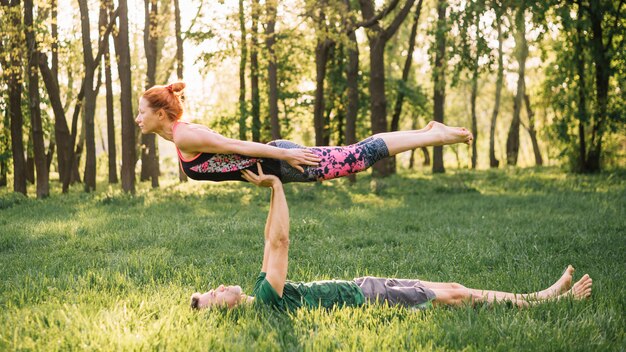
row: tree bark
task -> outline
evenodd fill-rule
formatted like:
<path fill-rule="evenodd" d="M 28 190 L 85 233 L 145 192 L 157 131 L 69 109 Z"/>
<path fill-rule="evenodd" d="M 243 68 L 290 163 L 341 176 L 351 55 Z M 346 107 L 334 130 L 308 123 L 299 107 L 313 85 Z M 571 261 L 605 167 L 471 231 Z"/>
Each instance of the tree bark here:
<path fill-rule="evenodd" d="M 246 122 L 247 118 L 246 95 L 246 78 L 247 50 L 246 30 L 245 21 L 244 0 L 239 0 L 239 18 L 241 39 L 239 77 L 240 81 L 239 100 L 239 134 L 240 140 L 246 140 L 247 128 Z"/>
<path fill-rule="evenodd" d="M 407 0 L 406 4 L 398 13 L 387 28 L 382 28 L 376 21 L 367 32 L 370 50 L 370 79 L 369 84 L 372 134 L 387 132 L 387 103 L 385 93 L 385 72 L 384 51 L 386 43 L 395 33 L 408 14 L 415 0 Z M 391 163 L 388 157 L 376 163 L 373 167 L 373 177 L 384 177 L 391 174 Z M 363 19 L 367 20 L 375 17 L 374 10 L 374 2 L 371 0 L 359 0 Z"/>
<path fill-rule="evenodd" d="M 268 81 L 269 95 L 268 100 L 271 131 L 271 137 L 273 140 L 277 140 L 281 138 L 280 125 L 278 114 L 278 92 L 277 69 L 277 65 L 274 46 L 276 42 L 276 35 L 275 31 L 277 4 L 277 0 L 266 0 L 267 21 L 266 30 L 266 46 L 268 53 Z"/>
<path fill-rule="evenodd" d="M 146 90 L 156 84 L 156 71 L 158 59 L 157 41 L 158 39 L 156 35 L 158 23 L 158 4 L 157 0 L 144 0 L 145 9 L 144 47 L 146 56 L 147 66 Z M 141 135 L 141 166 L 140 181 L 151 180 L 151 186 L 156 189 L 159 185 L 158 177 L 159 173 L 158 158 L 156 140 L 156 135 L 152 133 Z"/>
<path fill-rule="evenodd" d="M 251 27 L 250 61 L 250 73 L 251 95 L 252 134 L 252 141 L 259 142 L 261 138 L 260 102 L 259 87 L 259 75 L 258 52 L 259 43 L 258 42 L 258 21 L 260 9 L 259 0 L 252 0 L 251 15 L 252 20 Z"/>
<path fill-rule="evenodd" d="M 114 109 L 111 65 L 109 45 L 109 37 L 108 35 L 103 38 L 104 44 L 104 50 L 103 54 L 104 62 L 104 69 L 106 93 L 107 138 L 108 150 L 108 180 L 110 184 L 116 184 L 119 182 L 117 174 L 117 160 L 115 136 Z M 112 9 L 112 4 L 110 0 L 101 0 L 101 6 L 100 13 L 99 28 L 103 28 L 110 20 L 108 18 L 108 14 Z"/>
<path fill-rule="evenodd" d="M 527 130 L 530 136 L 533 148 L 533 151 L 535 159 L 535 166 L 543 166 L 543 160 L 539 146 L 536 134 L 535 126 L 534 113 L 532 110 L 528 94 L 524 94 L 524 101 L 526 108 L 529 122 L 528 125 Z"/>
<path fill-rule="evenodd" d="M 11 69 L 8 73 L 9 111 L 11 136 L 11 146 L 13 161 L 13 191 L 27 195 L 26 174 L 26 168 L 24 144 L 22 131 L 23 127 L 22 100 L 22 66 L 21 57 L 23 50 L 19 41 L 15 40 L 10 40 L 8 48 L 10 51 L 10 56 L 9 60 Z M 8 1 L 3 1 L 3 5 L 8 7 L 8 11 L 13 30 L 18 31 L 22 26 L 21 21 L 20 0 L 12 0 L 9 5 Z"/>
<path fill-rule="evenodd" d="M 46 54 L 39 53 L 39 69 L 41 73 L 55 117 L 55 138 L 58 144 L 57 159 L 59 174 L 62 185 L 62 192 L 67 193 L 70 182 L 70 170 L 69 165 L 73 159 L 73 147 L 71 143 L 71 135 L 67 123 L 64 109 L 61 101 L 59 85 L 57 79 L 52 70 L 48 66 Z"/>
<path fill-rule="evenodd" d="M 184 66 L 183 55 L 183 42 L 182 35 L 179 0 L 174 0 L 175 14 L 175 24 L 176 46 L 176 59 L 177 63 L 176 68 L 177 76 L 178 80 L 183 81 L 183 70 Z M 179 181 L 182 182 L 187 182 L 187 177 L 183 170 L 181 166 L 180 157 L 177 157 L 179 161 L 178 165 Z"/>
<path fill-rule="evenodd" d="M 476 103 L 478 92 L 478 78 L 479 74 L 478 69 L 478 57 L 476 55 L 474 63 L 473 61 L 471 88 L 471 105 L 471 119 L 472 117 L 471 127 L 474 138 L 472 145 L 471 164 L 471 168 L 474 169 L 476 168 L 477 160 L 477 143 L 478 131 L 477 122 Z"/>
<path fill-rule="evenodd" d="M 91 45 L 89 11 L 86 0 L 79 0 L 79 7 L 81 15 L 82 41 L 85 72 L 84 89 L 84 115 L 85 133 L 86 157 L 84 179 L 84 188 L 86 192 L 94 191 L 96 187 L 96 166 L 95 143 L 95 126 L 94 121 L 96 105 L 96 101 L 98 90 L 94 88 L 95 70 L 96 66 Z"/>
<path fill-rule="evenodd" d="M 135 144 L 135 127 L 131 100 L 133 96 L 131 79 L 129 38 L 128 27 L 128 11 L 127 0 L 119 0 L 119 27 L 117 36 L 114 36 L 114 41 L 118 63 L 118 67 L 121 92 L 120 97 L 122 121 L 122 168 L 121 172 L 122 184 L 122 189 L 126 192 L 135 193 L 135 157 L 136 153 Z"/>
<path fill-rule="evenodd" d="M 315 141 L 315 145 L 319 146 L 328 145 L 324 142 L 328 139 L 329 131 L 329 127 L 324 116 L 325 110 L 325 105 L 324 88 L 327 71 L 327 65 L 329 58 L 330 50 L 334 43 L 333 41 L 325 37 L 325 34 L 318 34 L 317 42 L 315 50 L 316 78 L 316 85 L 314 105 L 314 119 Z M 325 27 L 325 15 L 322 9 L 320 10 L 318 26 L 321 28 Z"/>
<path fill-rule="evenodd" d="M 409 40 L 409 46 L 407 52 L 407 57 L 403 68 L 402 77 L 402 81 L 405 85 L 407 84 L 413 59 L 413 54 L 415 45 L 415 41 L 420 14 L 422 6 L 422 0 L 419 0 L 415 12 L 413 26 L 412 24 Z M 402 107 L 405 95 L 402 87 L 399 87 L 392 117 L 391 126 L 391 131 L 399 131 L 399 121 L 402 110 Z M 395 156 L 390 160 L 391 164 L 391 169 L 392 173 L 396 173 L 396 159 Z"/>
<path fill-rule="evenodd" d="M 359 101 L 358 81 L 359 57 L 358 45 L 355 33 L 351 25 L 348 25 L 347 35 L 349 41 L 346 47 L 347 49 L 348 61 L 346 67 L 347 104 L 346 111 L 345 138 L 345 142 L 348 146 L 357 143 L 356 132 L 356 120 L 358 115 Z M 352 183 L 356 183 L 356 173 L 348 176 L 349 181 Z M 350 11 L 351 7 L 349 0 L 344 0 L 347 11 Z"/>
<path fill-rule="evenodd" d="M 39 58 L 34 26 L 33 19 L 33 0 L 25 0 L 24 5 L 24 24 L 26 28 L 26 38 L 28 50 L 28 63 L 27 67 L 28 79 L 28 89 L 30 113 L 36 171 L 36 190 L 37 198 L 41 199 L 49 196 L 49 176 L 46 157 L 40 106 L 38 64 Z"/>
<path fill-rule="evenodd" d="M 6 187 L 8 184 L 8 151 L 7 153 L 10 130 L 10 115 L 9 109 L 5 109 L 3 116 L 2 142 L 2 154 L 0 157 L 0 187 Z M 3 67 L 7 66 L 5 61 L 3 59 L 2 63 Z M 0 42 L 0 50 L 4 49 Z"/>
<path fill-rule="evenodd" d="M 520 143 L 519 137 L 520 115 L 523 99 L 525 92 L 525 66 L 528 55 L 528 48 L 525 36 L 525 11 L 524 2 L 518 10 L 515 17 L 516 35 L 515 37 L 518 66 L 518 73 L 517 92 L 514 101 L 514 107 L 513 116 L 509 130 L 506 144 L 507 158 L 507 164 L 513 166 L 517 165 Z"/>
<path fill-rule="evenodd" d="M 433 98 L 434 104 L 434 120 L 443 123 L 444 119 L 445 91 L 446 82 L 445 81 L 445 70 L 446 58 L 445 54 L 446 44 L 446 36 L 447 28 L 446 21 L 447 0 L 438 0 L 437 5 L 438 18 L 435 39 L 436 42 L 435 67 L 433 74 L 434 88 L 434 94 Z M 435 146 L 433 149 L 433 162 L 432 169 L 433 173 L 444 173 L 445 169 L 443 161 L 443 150 L 442 146 Z"/>
<path fill-rule="evenodd" d="M 503 87 L 503 43 L 502 26 L 501 7 L 496 10 L 496 22 L 498 37 L 498 64 L 494 107 L 491 120 L 490 129 L 490 143 L 489 150 L 490 168 L 498 168 L 499 162 L 495 155 L 495 135 L 496 123 L 499 111 L 502 87 Z"/>

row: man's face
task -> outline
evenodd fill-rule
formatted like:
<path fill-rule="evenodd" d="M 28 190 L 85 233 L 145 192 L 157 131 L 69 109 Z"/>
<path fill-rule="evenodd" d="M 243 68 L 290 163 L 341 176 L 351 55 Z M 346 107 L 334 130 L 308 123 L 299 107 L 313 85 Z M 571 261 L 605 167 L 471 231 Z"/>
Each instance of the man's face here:
<path fill-rule="evenodd" d="M 228 286 L 220 285 L 220 286 L 205 293 L 200 295 L 199 298 L 198 308 L 204 308 L 217 306 L 231 308 L 236 306 L 245 300 L 247 296 L 243 294 L 240 286 Z"/>

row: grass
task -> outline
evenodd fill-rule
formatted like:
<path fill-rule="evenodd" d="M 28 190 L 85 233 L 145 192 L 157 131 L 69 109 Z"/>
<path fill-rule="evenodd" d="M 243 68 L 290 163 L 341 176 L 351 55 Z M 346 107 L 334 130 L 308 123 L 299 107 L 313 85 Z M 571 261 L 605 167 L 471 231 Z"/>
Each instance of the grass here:
<path fill-rule="evenodd" d="M 626 298 L 626 174 L 622 171 L 590 176 L 564 174 L 554 169 L 455 172 L 439 176 L 404 173 L 375 184 L 365 175 L 352 187 L 344 179 L 320 184 L 292 184 L 285 187 L 291 211 L 290 279 L 302 281 L 333 278 L 350 279 L 364 274 L 460 282 L 467 286 L 518 292 L 535 291 L 550 285 L 570 262 L 577 268 L 576 278 L 588 272 L 594 280 L 593 299 L 583 302 L 564 300 L 521 311 L 506 305 L 435 309 L 420 311 L 374 306 L 328 310 L 300 310 L 289 315 L 257 309 L 216 310 L 193 312 L 188 308 L 190 294 L 223 283 L 239 284 L 250 293 L 262 259 L 262 231 L 268 207 L 269 191 L 242 184 L 170 183 L 155 191 L 143 183 L 134 197 L 102 185 L 98 193 L 83 194 L 78 187 L 66 195 L 55 194 L 43 201 L 14 195 L 3 190 L 0 199 L 0 350 L 296 350 L 565 350 L 569 351 L 624 350 Z"/>

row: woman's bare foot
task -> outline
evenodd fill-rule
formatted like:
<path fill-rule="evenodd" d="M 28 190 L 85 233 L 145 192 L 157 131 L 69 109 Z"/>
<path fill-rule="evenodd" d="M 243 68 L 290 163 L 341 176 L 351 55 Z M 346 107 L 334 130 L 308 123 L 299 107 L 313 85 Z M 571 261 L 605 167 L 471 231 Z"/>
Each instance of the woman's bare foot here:
<path fill-rule="evenodd" d="M 591 296 L 592 290 L 592 280 L 587 273 L 578 281 L 574 284 L 572 288 L 565 293 L 559 296 L 558 295 L 558 299 L 569 297 L 571 297 L 577 300 L 582 300 L 587 298 Z"/>
<path fill-rule="evenodd" d="M 572 265 L 568 265 L 563 274 L 553 285 L 548 288 L 537 293 L 536 297 L 529 297 L 529 299 L 543 299 L 552 298 L 556 297 L 570 289 L 573 279 L 573 275 L 575 270 Z"/>
<path fill-rule="evenodd" d="M 439 135 L 438 141 L 433 145 L 447 145 L 459 143 L 463 143 L 470 144 L 473 140 L 473 136 L 466 128 L 460 127 L 451 127 L 439 122 L 433 121 L 427 125 L 430 126 L 429 132 L 435 133 Z"/>

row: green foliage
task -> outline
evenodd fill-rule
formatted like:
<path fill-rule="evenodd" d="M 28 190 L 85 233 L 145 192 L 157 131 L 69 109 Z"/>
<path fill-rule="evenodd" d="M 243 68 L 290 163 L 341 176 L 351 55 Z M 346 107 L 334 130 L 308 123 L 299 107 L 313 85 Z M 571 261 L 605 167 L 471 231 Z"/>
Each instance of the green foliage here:
<path fill-rule="evenodd" d="M 294 280 L 347 279 L 362 275 L 417 277 L 431 281 L 454 281 L 472 287 L 521 292 L 541 289 L 551 284 L 569 262 L 577 267 L 576 278 L 588 272 L 594 280 L 593 298 L 585 303 L 566 300 L 519 311 L 506 305 L 435 309 L 417 311 L 379 306 L 326 310 L 300 310 L 289 315 L 260 309 L 190 311 L 189 295 L 223 283 L 239 284 L 249 293 L 261 265 L 263 244 L 262 234 L 269 198 L 269 191 L 240 183 L 205 183 L 167 184 L 157 191 L 142 183 L 134 197 L 112 189 L 86 195 L 77 187 L 64 196 L 57 193 L 42 201 L 0 192 L 0 201 L 14 203 L 0 211 L 0 350 L 336 350 L 569 350 L 573 351 L 618 350 L 625 344 L 626 261 L 623 235 L 626 224 L 626 173 L 622 170 L 594 175 L 571 175 L 547 168 L 455 173 L 437 176 L 404 174 L 386 179 L 386 187 L 377 194 L 370 193 L 369 176 L 365 174 L 355 186 L 341 180 L 317 184 L 292 184 L 285 186 L 291 214 L 290 278 Z"/>

